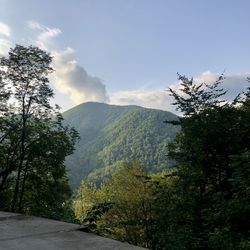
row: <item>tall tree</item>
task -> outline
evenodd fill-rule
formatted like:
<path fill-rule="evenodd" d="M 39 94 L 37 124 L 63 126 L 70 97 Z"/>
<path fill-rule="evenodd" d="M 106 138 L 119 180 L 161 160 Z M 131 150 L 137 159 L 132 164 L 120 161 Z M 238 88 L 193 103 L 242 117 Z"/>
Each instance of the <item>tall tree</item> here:
<path fill-rule="evenodd" d="M 176 174 L 178 177 L 178 185 L 176 189 L 178 197 L 175 204 L 176 208 L 173 214 L 174 222 L 176 228 L 173 241 L 177 242 L 182 241 L 184 246 L 189 249 L 238 249 L 242 241 L 244 245 L 249 237 L 249 233 L 242 234 L 242 229 L 239 225 L 236 231 L 230 218 L 236 212 L 229 206 L 233 201 L 235 196 L 239 195 L 240 190 L 235 184 L 238 179 L 239 182 L 239 175 L 243 178 L 243 170 L 242 166 L 249 167 L 246 162 L 242 165 L 235 168 L 236 165 L 233 159 L 247 159 L 245 153 L 249 154 L 250 147 L 249 142 L 246 138 L 249 138 L 249 110 L 245 109 L 247 102 L 247 95 L 240 101 L 239 95 L 233 102 L 225 102 L 222 98 L 226 92 L 220 86 L 223 76 L 219 77 L 218 81 L 211 85 L 205 84 L 197 84 L 192 80 L 180 75 L 181 85 L 181 93 L 170 89 L 170 93 L 175 99 L 175 104 L 180 111 L 182 111 L 184 116 L 180 118 L 181 131 L 173 143 L 169 145 L 169 153 L 176 162 Z M 239 221 L 243 214 L 239 209 L 237 213 Z M 243 185 L 246 190 L 249 184 L 241 179 Z"/>
<path fill-rule="evenodd" d="M 34 186 L 30 186 L 33 181 L 34 176 L 40 176 L 43 181 L 41 185 L 47 185 L 47 181 L 52 178 L 54 182 L 66 177 L 65 174 L 64 158 L 73 152 L 77 134 L 75 130 L 62 125 L 62 117 L 57 106 L 55 108 L 51 106 L 50 100 L 53 96 L 53 92 L 49 85 L 48 75 L 53 71 L 50 65 L 52 60 L 51 55 L 35 46 L 25 47 L 18 45 L 15 48 L 10 50 L 8 57 L 3 57 L 0 59 L 1 75 L 1 82 L 9 91 L 4 101 L 6 109 L 7 115 L 2 114 L 0 118 L 2 123 L 7 125 L 1 129 L 3 138 L 0 143 L 0 159 L 1 163 L 0 172 L 0 188 L 1 196 L 5 204 L 4 208 L 19 212 L 26 211 L 30 211 L 30 205 L 24 209 L 23 201 L 29 191 L 26 186 L 33 187 L 32 192 L 38 194 L 42 187 Z"/>

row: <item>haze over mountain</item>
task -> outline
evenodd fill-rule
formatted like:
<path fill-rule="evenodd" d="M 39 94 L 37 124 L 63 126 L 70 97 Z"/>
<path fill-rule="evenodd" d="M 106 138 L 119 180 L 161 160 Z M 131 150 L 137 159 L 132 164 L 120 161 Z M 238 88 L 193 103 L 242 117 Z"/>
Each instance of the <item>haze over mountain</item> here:
<path fill-rule="evenodd" d="M 66 124 L 74 127 L 79 133 L 81 138 L 73 155 L 69 156 L 66 161 L 66 165 L 69 171 L 69 177 L 72 187 L 77 187 L 83 178 L 87 177 L 97 181 L 110 174 L 113 168 L 117 167 L 121 161 L 127 161 L 139 160 L 148 171 L 160 171 L 171 166 L 171 162 L 167 159 L 166 152 L 166 146 L 169 140 L 173 138 L 178 130 L 178 127 L 168 124 L 162 123 L 166 120 L 175 120 L 178 116 L 166 111 L 144 108 L 137 106 L 118 106 L 92 102 L 88 102 L 77 106 L 63 113 Z"/>

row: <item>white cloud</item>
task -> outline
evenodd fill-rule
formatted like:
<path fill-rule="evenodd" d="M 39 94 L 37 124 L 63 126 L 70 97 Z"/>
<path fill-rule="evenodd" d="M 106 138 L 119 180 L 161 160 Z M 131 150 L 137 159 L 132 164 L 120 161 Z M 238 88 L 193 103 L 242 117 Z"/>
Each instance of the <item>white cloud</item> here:
<path fill-rule="evenodd" d="M 36 45 L 41 48 L 44 49 L 49 49 L 47 48 L 51 45 L 50 44 L 51 39 L 56 37 L 62 33 L 62 32 L 60 29 L 56 28 L 47 27 L 35 21 L 28 21 L 27 24 L 30 29 L 34 30 L 39 31 L 39 33 L 36 40 Z"/>
<path fill-rule="evenodd" d="M 92 76 L 80 65 L 76 61 L 71 59 L 71 56 L 75 49 L 70 48 L 65 49 L 67 50 L 52 50 L 51 47 L 52 43 L 51 39 L 56 37 L 61 34 L 61 30 L 57 28 L 53 28 L 44 26 L 37 22 L 33 21 L 29 21 L 27 24 L 30 29 L 39 31 L 36 40 L 36 44 L 41 48 L 50 51 L 53 57 L 53 67 L 55 70 L 51 77 L 51 81 L 55 88 L 62 93 L 67 94 L 70 98 L 74 104 L 78 104 L 89 101 L 106 102 L 107 100 L 106 90 L 105 86 L 99 78 Z"/>
<path fill-rule="evenodd" d="M 6 56 L 8 54 L 9 50 L 12 46 L 12 44 L 9 40 L 2 38 L 0 38 L 0 56 Z"/>
<path fill-rule="evenodd" d="M 53 64 L 55 71 L 51 77 L 51 81 L 57 90 L 69 96 L 74 104 L 78 104 L 89 101 L 106 102 L 111 104 L 126 105 L 137 105 L 152 108 L 173 111 L 171 112 L 176 112 L 175 107 L 170 104 L 174 101 L 167 91 L 167 85 L 165 89 L 143 89 L 127 91 L 122 91 L 114 93 L 108 98 L 105 85 L 103 83 L 99 78 L 91 75 L 80 65 L 74 60 L 72 60 L 72 54 L 75 50 L 69 47 L 65 50 L 52 50 L 53 39 L 62 33 L 60 29 L 56 28 L 47 27 L 35 21 L 29 21 L 28 24 L 29 28 L 38 32 L 36 40 L 36 44 L 41 48 L 50 51 L 54 57 Z M 227 76 L 222 85 L 224 88 L 229 90 L 226 97 L 231 100 L 242 90 L 246 88 L 249 84 L 246 80 L 247 74 L 241 75 L 231 75 Z M 195 77 L 194 76 L 194 81 L 198 83 L 204 82 L 208 84 L 214 82 L 218 78 L 219 74 L 206 71 Z M 179 92 L 179 82 L 177 81 L 169 86 Z"/>
<path fill-rule="evenodd" d="M 11 31 L 10 27 L 6 24 L 2 22 L 0 22 L 0 36 L 1 34 L 0 43 L 0 56 L 5 56 L 7 55 L 9 50 L 12 45 L 11 40 L 10 42 Z"/>
<path fill-rule="evenodd" d="M 69 48 L 65 51 L 53 52 L 52 54 L 54 58 L 53 64 L 55 71 L 52 76 L 51 81 L 59 91 L 65 94 L 68 94 L 70 98 L 74 104 L 79 104 L 83 102 L 91 101 L 102 102 L 106 102 L 107 100 L 106 87 L 99 78 L 89 75 L 86 70 L 75 61 L 70 59 L 70 55 L 73 51 L 73 49 Z"/>
<path fill-rule="evenodd" d="M 166 110 L 176 113 L 175 106 L 172 105 L 173 101 L 172 97 L 170 97 L 166 86 L 166 89 L 147 90 L 147 89 L 142 90 L 124 91 L 115 93 L 111 95 L 109 103 L 111 104 L 126 105 L 137 105 L 145 107 Z M 221 86 L 226 90 L 229 90 L 225 97 L 228 100 L 233 100 L 237 95 L 239 93 L 247 88 L 249 84 L 246 80 L 248 74 L 243 74 L 239 75 L 228 75 L 225 79 Z M 201 83 L 206 82 L 204 83 L 210 84 L 217 80 L 220 74 L 213 73 L 209 71 L 206 71 L 193 78 L 196 83 Z M 179 91 L 179 83 L 178 81 L 168 86 L 181 94 L 182 92 Z"/>
<path fill-rule="evenodd" d="M 225 72 L 225 78 L 222 84 L 221 83 L 221 87 L 228 91 L 225 96 L 225 98 L 229 100 L 233 100 L 240 92 L 244 91 L 248 86 L 249 88 L 249 82 L 247 82 L 247 78 L 250 74 L 227 75 Z M 207 71 L 194 78 L 194 81 L 198 83 L 202 83 L 204 82 L 208 84 L 210 84 L 216 81 L 220 75 L 221 74 L 215 73 L 213 73 L 209 71 Z"/>
<path fill-rule="evenodd" d="M 37 30 L 42 30 L 42 31 L 46 29 L 46 27 L 35 21 L 31 20 L 26 22 L 28 23 L 27 24 L 30 29 Z"/>
<path fill-rule="evenodd" d="M 136 105 L 145 107 L 150 108 L 159 109 L 163 110 L 174 111 L 174 107 L 172 106 L 171 105 L 171 99 L 165 89 L 150 90 L 144 89 L 140 89 L 142 90 L 127 91 L 123 91 L 115 93 L 110 96 L 109 101 L 110 104 L 125 105 Z"/>
<path fill-rule="evenodd" d="M 11 32 L 10 27 L 6 24 L 2 22 L 0 22 L 0 34 L 6 36 L 6 37 L 10 37 L 11 36 Z"/>

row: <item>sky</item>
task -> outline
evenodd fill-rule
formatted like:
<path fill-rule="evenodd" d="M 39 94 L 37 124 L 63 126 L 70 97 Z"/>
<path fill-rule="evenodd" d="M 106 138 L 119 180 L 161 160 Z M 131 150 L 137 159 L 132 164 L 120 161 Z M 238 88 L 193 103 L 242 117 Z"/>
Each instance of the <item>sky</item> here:
<path fill-rule="evenodd" d="M 229 89 L 228 98 L 231 98 L 249 85 L 245 78 L 250 75 L 250 17 L 249 13 L 250 5 L 249 0 L 117 0 L 8 0 L 0 0 L 0 56 L 6 56 L 9 49 L 17 44 L 38 46 L 52 54 L 54 73 L 50 77 L 51 86 L 55 91 L 55 97 L 54 102 L 59 104 L 64 111 L 83 102 L 94 101 L 122 105 L 137 105 L 176 112 L 171 104 L 172 100 L 168 95 L 167 87 L 178 88 L 177 72 L 193 78 L 197 81 L 210 83 L 216 80 L 219 74 L 225 72 L 224 88 Z"/>

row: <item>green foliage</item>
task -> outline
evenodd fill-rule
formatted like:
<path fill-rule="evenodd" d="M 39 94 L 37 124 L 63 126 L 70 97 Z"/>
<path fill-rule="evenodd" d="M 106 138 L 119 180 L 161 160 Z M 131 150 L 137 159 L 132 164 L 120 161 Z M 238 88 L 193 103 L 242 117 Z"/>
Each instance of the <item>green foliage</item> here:
<path fill-rule="evenodd" d="M 146 169 L 153 172 L 160 171 L 173 164 L 166 156 L 166 147 L 169 141 L 173 139 L 179 128 L 170 124 L 166 126 L 161 126 L 166 119 L 176 120 L 178 117 L 168 112 L 143 108 L 135 106 L 118 106 L 96 103 L 84 103 L 64 113 L 65 122 L 71 126 L 75 127 L 79 132 L 81 140 L 77 146 L 74 154 L 67 158 L 66 164 L 69 170 L 70 181 L 73 187 L 78 187 L 82 178 L 88 177 L 91 180 L 100 183 L 104 177 L 108 177 L 119 163 L 121 161 L 129 162 L 135 160 L 140 161 Z"/>
<path fill-rule="evenodd" d="M 152 246 L 154 241 L 153 232 L 158 215 L 154 205 L 155 199 L 153 195 L 154 190 L 152 178 L 156 178 L 146 173 L 136 161 L 130 164 L 123 163 L 112 175 L 112 178 L 105 180 L 98 190 L 95 185 L 89 183 L 83 182 L 81 187 L 79 188 L 77 197 L 74 204 L 75 206 L 75 213 L 78 219 L 83 222 L 89 222 L 91 229 L 100 234 L 137 245 L 148 247 Z"/>
<path fill-rule="evenodd" d="M 110 202 L 104 201 L 105 202 L 98 203 L 93 205 L 90 210 L 87 211 L 87 214 L 84 220 L 83 219 L 83 223 L 87 223 L 89 227 L 89 229 L 96 232 L 97 233 L 102 233 L 102 232 L 99 228 L 98 222 L 101 218 L 103 216 L 112 208 L 113 204 L 114 203 Z"/>
<path fill-rule="evenodd" d="M 66 123 L 77 127 L 83 140 L 79 144 L 75 156 L 67 158 L 72 178 L 78 176 L 73 184 L 77 185 L 79 179 L 91 173 L 82 183 L 73 202 L 74 212 L 77 220 L 88 224 L 91 230 L 105 236 L 153 249 L 249 249 L 250 245 L 250 88 L 246 93 L 237 96 L 233 102 L 227 102 L 221 99 L 226 92 L 219 86 L 224 78 L 223 74 L 212 85 L 198 84 L 184 76 L 178 76 L 182 86 L 177 92 L 169 88 L 170 93 L 175 99 L 175 104 L 184 116 L 179 118 L 167 112 L 146 109 L 134 106 L 122 107 L 91 103 L 81 105 L 65 113 Z M 63 119 L 59 112 L 50 105 L 49 100 L 54 95 L 48 84 L 47 75 L 52 71 L 50 64 L 52 59 L 50 55 L 35 47 L 17 46 L 9 52 L 9 58 L 0 58 L 0 209 L 43 216 L 57 219 L 72 220 L 72 210 L 71 191 L 69 187 L 64 164 L 65 157 L 73 153 L 78 134 L 75 130 L 63 125 Z M 165 172 L 154 174 L 148 170 L 164 170 Z M 163 151 L 168 143 L 168 159 Z M 162 130 L 162 122 L 167 120 L 167 127 Z M 172 139 L 180 128 L 172 125 L 181 125 L 181 131 Z M 167 164 L 176 166 L 170 169 L 166 169 Z M 135 159 L 140 160 L 144 168 L 138 163 Z M 132 163 L 120 163 L 124 160 Z"/>
<path fill-rule="evenodd" d="M 249 142 L 250 130 L 250 119 L 248 93 L 240 100 L 239 96 L 231 103 L 222 102 L 221 99 L 225 91 L 218 88 L 223 77 L 222 76 L 212 85 L 201 84 L 197 86 L 193 81 L 184 77 L 180 77 L 183 95 L 170 90 L 176 101 L 177 106 L 185 115 L 180 119 L 181 125 L 181 131 L 173 143 L 169 145 L 169 155 L 177 162 L 176 169 L 176 175 L 179 179 L 175 189 L 177 199 L 174 204 L 174 209 L 171 213 L 173 227 L 174 231 L 171 238 L 167 238 L 166 246 L 171 249 L 178 245 L 181 239 L 183 249 L 246 249 L 249 243 L 249 216 L 250 212 L 249 201 L 249 160 L 250 146 Z"/>
<path fill-rule="evenodd" d="M 66 175 L 64 163 L 65 157 L 73 152 L 75 142 L 78 136 L 75 130 L 62 125 L 62 117 L 57 108 L 53 108 L 50 104 L 50 98 L 53 97 L 53 92 L 48 83 L 47 75 L 53 71 L 50 65 L 52 58 L 48 53 L 36 47 L 25 47 L 18 45 L 15 48 L 10 50 L 8 58 L 2 57 L 0 60 L 0 81 L 3 88 L 0 94 L 0 99 L 3 108 L 0 115 L 0 185 L 0 205 L 1 209 L 38 215 L 54 218 L 61 218 L 65 201 L 70 197 L 71 193 Z"/>
<path fill-rule="evenodd" d="M 236 98 L 232 103 L 222 102 L 222 97 L 225 91 L 219 88 L 223 75 L 212 85 L 201 84 L 197 86 L 192 80 L 180 76 L 182 94 L 170 90 L 176 101 L 176 105 L 185 114 L 177 122 L 170 120 L 166 123 L 181 124 L 181 130 L 173 141 L 168 145 L 168 155 L 176 162 L 176 166 L 166 173 L 148 174 L 136 163 L 126 164 L 119 169 L 104 168 L 111 178 L 102 183 L 99 188 L 92 184 L 83 181 L 74 204 L 76 216 L 82 221 L 94 222 L 93 230 L 98 233 L 152 249 L 244 249 L 249 249 L 250 235 L 250 114 L 249 96 L 250 91 Z"/>

